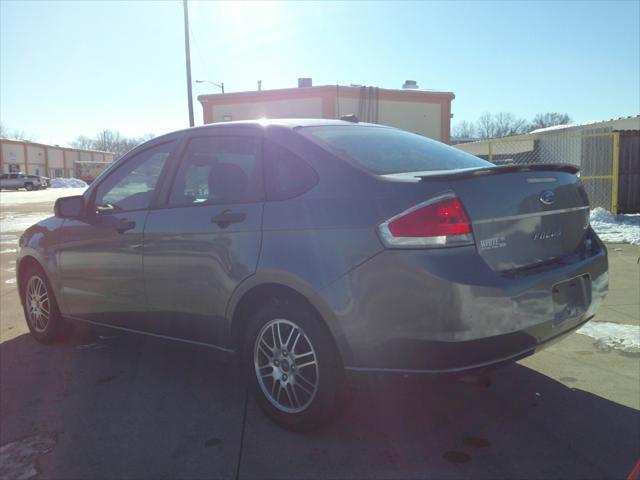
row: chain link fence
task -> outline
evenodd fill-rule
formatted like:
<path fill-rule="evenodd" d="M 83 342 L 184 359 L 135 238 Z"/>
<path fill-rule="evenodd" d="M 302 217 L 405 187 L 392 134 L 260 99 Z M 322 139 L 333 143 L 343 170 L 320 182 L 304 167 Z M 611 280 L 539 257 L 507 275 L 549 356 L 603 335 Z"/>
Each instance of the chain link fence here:
<path fill-rule="evenodd" d="M 604 129 L 556 133 L 550 132 L 523 135 L 492 140 L 455 145 L 454 146 L 498 165 L 513 164 L 567 163 L 580 167 L 580 176 L 589 197 L 591 208 L 603 207 L 615 214 L 617 209 L 619 133 Z"/>

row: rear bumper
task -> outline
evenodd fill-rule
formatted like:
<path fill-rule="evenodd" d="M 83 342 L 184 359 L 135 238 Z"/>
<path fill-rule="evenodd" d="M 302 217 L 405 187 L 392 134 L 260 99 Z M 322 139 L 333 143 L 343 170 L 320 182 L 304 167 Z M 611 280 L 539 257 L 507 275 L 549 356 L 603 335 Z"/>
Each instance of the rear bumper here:
<path fill-rule="evenodd" d="M 335 315 L 337 340 L 347 372 L 386 371 L 404 373 L 454 373 L 486 367 L 523 358 L 567 335 L 594 316 L 608 290 L 607 249 L 598 241 L 600 250 L 589 257 L 518 274 L 505 274 L 492 271 L 477 253 L 474 246 L 437 250 L 386 250 L 363 264 L 328 288 L 324 294 Z M 589 276 L 591 284 L 590 301 L 585 310 L 558 323 L 551 291 L 560 282 L 585 275 Z"/>
<path fill-rule="evenodd" d="M 400 342 L 394 347 L 398 349 L 390 353 L 396 365 L 385 367 L 344 367 L 350 376 L 369 373 L 426 374 L 441 375 L 465 373 L 478 370 L 489 369 L 525 358 L 553 344 L 569 335 L 593 318 L 593 316 L 586 318 L 581 317 L 567 321 L 560 330 L 550 322 L 538 326 L 530 331 L 522 331 L 463 342 Z"/>

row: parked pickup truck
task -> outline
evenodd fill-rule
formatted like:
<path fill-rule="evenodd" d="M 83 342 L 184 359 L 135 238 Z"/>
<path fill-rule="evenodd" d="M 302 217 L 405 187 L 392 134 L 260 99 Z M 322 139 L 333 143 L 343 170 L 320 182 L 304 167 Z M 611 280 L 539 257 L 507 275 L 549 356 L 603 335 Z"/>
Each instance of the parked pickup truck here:
<path fill-rule="evenodd" d="M 23 173 L 11 173 L 0 175 L 0 189 L 18 189 L 23 188 L 30 191 L 31 190 L 44 189 L 48 187 L 48 178 L 35 175 L 26 175 Z"/>

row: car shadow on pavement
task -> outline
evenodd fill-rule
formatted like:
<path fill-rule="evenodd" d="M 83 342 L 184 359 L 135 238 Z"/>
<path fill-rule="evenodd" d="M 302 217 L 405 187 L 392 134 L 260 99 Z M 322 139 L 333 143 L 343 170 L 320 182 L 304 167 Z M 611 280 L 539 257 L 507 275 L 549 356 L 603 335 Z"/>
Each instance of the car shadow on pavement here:
<path fill-rule="evenodd" d="M 212 350 L 138 336 L 93 332 L 79 327 L 67 341 L 49 346 L 40 345 L 27 334 L 0 344 L 0 383 L 2 387 L 0 398 L 0 445 L 40 435 L 55 437 L 55 447 L 37 459 L 38 478 L 72 479 L 169 478 L 235 478 L 245 404 L 244 389 L 227 365 L 216 362 Z"/>
<path fill-rule="evenodd" d="M 334 422 L 317 431 L 305 434 L 289 433 L 272 424 L 249 398 L 235 366 L 216 362 L 211 350 L 129 335 L 93 334 L 80 329 L 67 341 L 46 348 L 25 334 L 0 344 L 0 446 L 47 434 L 55 445 L 29 457 L 44 478 L 289 478 L 294 479 L 345 478 L 624 478 L 633 467 L 640 448 L 640 416 L 638 411 L 572 388 L 518 364 L 495 371 L 491 385 L 416 380 L 384 381 L 354 391 L 351 402 Z"/>
<path fill-rule="evenodd" d="M 410 378 L 405 381 L 382 381 L 376 386 L 357 390 L 348 408 L 335 422 L 316 432 L 303 435 L 288 433 L 275 426 L 261 414 L 255 402 L 249 401 L 239 478 L 336 478 L 450 478 L 515 479 L 560 478 L 564 479 L 611 478 L 627 478 L 640 454 L 640 412 L 583 391 L 566 387 L 561 383 L 524 366 L 514 364 L 493 372 L 491 383 L 436 382 Z"/>

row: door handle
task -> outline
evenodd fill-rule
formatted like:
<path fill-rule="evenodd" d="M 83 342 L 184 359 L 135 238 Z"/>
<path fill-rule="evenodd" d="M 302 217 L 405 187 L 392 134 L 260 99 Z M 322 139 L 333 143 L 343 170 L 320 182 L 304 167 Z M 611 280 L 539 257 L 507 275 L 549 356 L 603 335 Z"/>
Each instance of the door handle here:
<path fill-rule="evenodd" d="M 224 210 L 224 211 L 216 215 L 211 218 L 211 222 L 217 224 L 221 228 L 227 228 L 230 224 L 235 223 L 240 223 L 246 219 L 246 214 L 241 212 L 233 212 L 230 210 Z"/>
<path fill-rule="evenodd" d="M 125 218 L 121 218 L 116 224 L 115 227 L 116 231 L 120 233 L 123 233 L 136 227 L 136 223 L 135 221 L 131 221 Z"/>

